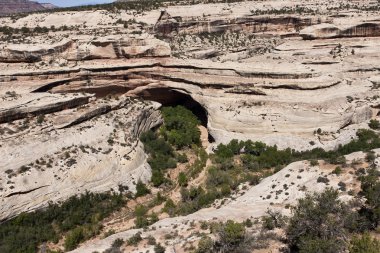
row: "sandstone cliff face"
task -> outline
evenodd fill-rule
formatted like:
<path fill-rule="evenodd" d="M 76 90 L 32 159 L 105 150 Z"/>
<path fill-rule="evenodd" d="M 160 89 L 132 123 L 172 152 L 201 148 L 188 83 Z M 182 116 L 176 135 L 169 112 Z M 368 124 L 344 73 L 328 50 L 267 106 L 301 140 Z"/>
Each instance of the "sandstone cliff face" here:
<path fill-rule="evenodd" d="M 230 32 L 236 32 L 241 31 L 247 33 L 276 33 L 280 32 L 285 33 L 295 33 L 308 26 L 316 24 L 321 21 L 320 19 L 308 17 L 285 16 L 287 15 L 270 17 L 266 16 L 261 16 L 249 15 L 238 17 L 229 16 L 225 17 L 216 16 L 206 17 L 173 17 L 167 12 L 163 11 L 161 14 L 159 19 L 155 25 L 155 32 L 158 36 L 171 37 L 181 34 L 206 34 Z"/>
<path fill-rule="evenodd" d="M 330 38 L 353 37 L 375 37 L 380 36 L 380 22 L 366 22 L 350 26 L 346 28 L 340 28 L 334 25 L 330 24 L 322 24 L 308 27 L 301 31 L 300 32 L 300 36 L 305 39 L 317 39 Z"/>
<path fill-rule="evenodd" d="M 159 88 L 162 95 L 155 98 L 147 98 L 170 104 L 170 99 L 165 99 L 171 89 L 186 94 L 203 106 L 208 115 L 208 128 L 216 143 L 227 142 L 234 138 L 260 140 L 272 145 L 276 144 L 281 148 L 289 147 L 302 150 L 318 147 L 331 149 L 340 144 L 348 142 L 357 128 L 365 126 L 366 122 L 375 114 L 378 100 L 375 96 L 378 92 L 367 80 L 371 74 L 363 74 L 361 79 L 353 82 L 349 79 L 354 77 L 356 69 L 355 61 L 339 62 L 339 71 L 327 70 L 324 64 L 319 65 L 318 61 L 311 65 L 312 69 L 307 65 L 311 63 L 277 63 L 274 70 L 269 59 L 266 64 L 248 66 L 244 63 L 221 63 L 198 61 L 186 61 L 163 58 L 156 59 L 137 59 L 112 66 L 81 66 L 82 72 L 77 69 L 66 70 L 59 73 L 65 75 L 65 79 L 58 79 L 53 71 L 45 71 L 25 73 L 21 76 L 16 75 L 12 77 L 17 80 L 41 77 L 54 78 L 51 82 L 46 81 L 40 86 L 35 86 L 35 91 L 44 92 L 49 91 L 55 93 L 80 92 L 96 93 L 99 97 L 113 91 L 126 92 L 127 95 L 145 97 L 145 92 Z M 290 53 L 286 48 L 298 46 L 292 42 L 278 47 L 276 52 L 282 52 L 284 58 Z M 320 41 L 309 52 L 313 54 L 324 52 L 328 55 L 329 49 L 320 50 Z M 299 45 L 298 51 L 303 51 L 303 45 Z M 15 110 L 11 108 L 4 115 Z M 370 95 L 370 100 L 364 100 Z M 322 133 L 316 134 L 317 130 Z"/>
<path fill-rule="evenodd" d="M 25 62 L 29 63 L 40 62 L 44 60 L 48 60 L 52 57 L 58 58 L 60 57 L 69 61 L 75 61 L 101 59 L 137 58 L 150 57 L 166 57 L 171 55 L 171 51 L 169 45 L 162 41 L 153 38 L 147 39 L 136 38 L 126 39 L 102 38 L 101 40 L 83 41 L 64 40 L 54 45 L 48 45 L 32 46 L 23 44 L 19 45 L 9 45 L 4 47 L 0 52 L 0 62 L 12 63 Z"/>
<path fill-rule="evenodd" d="M 158 109 L 160 105 L 146 100 L 158 101 L 164 104 L 183 104 L 183 99 L 199 104 L 207 115 L 207 129 L 215 141 L 214 145 L 234 139 L 261 141 L 283 148 L 305 150 L 317 147 L 332 149 L 351 140 L 359 128 L 368 128 L 368 121 L 377 117 L 380 106 L 379 56 L 380 44 L 376 14 L 368 14 L 368 21 L 360 16 L 342 17 L 294 14 L 254 16 L 247 7 L 259 6 L 264 3 L 254 1 L 241 3 L 175 7 L 178 12 L 163 13 L 157 23 L 158 10 L 142 14 L 121 12 L 117 15 L 103 11 L 79 13 L 35 14 L 21 19 L 14 23 L 9 19 L 2 20 L 5 24 L 19 28 L 25 25 L 33 27 L 39 24 L 60 26 L 72 24 L 72 30 L 55 32 L 0 43 L 0 148 L 3 158 L 0 162 L 0 220 L 44 206 L 50 201 L 59 201 L 86 190 L 98 191 L 117 190 L 119 184 L 127 185 L 132 192 L 138 179 L 148 181 L 151 173 L 138 137 L 143 131 L 159 125 L 162 120 Z M 210 219 L 214 216 L 234 218 L 246 215 L 261 215 L 271 202 L 261 200 L 256 187 L 248 196 L 230 204 L 220 211 L 214 210 L 208 215 L 207 210 L 188 217 L 162 221 L 163 228 L 156 233 L 167 230 L 187 219 Z M 315 177 L 320 171 L 314 170 L 299 183 L 313 186 Z M 133 22 L 130 29 L 116 22 L 121 16 L 124 21 L 135 18 L 144 24 Z M 99 243 L 102 249 L 109 246 L 115 238 L 111 237 Z M 297 163 L 286 169 L 307 169 L 306 163 Z M 287 180 L 281 173 L 269 180 Z M 277 8 L 287 1 L 270 1 Z M 264 182 L 262 191 L 268 191 L 269 182 Z M 126 238 L 137 231 L 129 231 L 124 234 Z M 165 37 L 159 39 L 147 31 Z M 244 212 L 234 212 L 242 206 Z M 255 205 L 261 207 L 256 213 Z"/>
<path fill-rule="evenodd" d="M 73 109 L 60 110 L 54 113 L 44 111 L 45 117 L 37 125 L 31 120 L 19 122 L 25 127 L 19 128 L 9 125 L 2 125 L 1 152 L 7 157 L 0 162 L 0 172 L 2 180 L 0 180 L 0 220 L 12 217 L 22 212 L 30 211 L 47 205 L 49 201 L 57 201 L 64 200 L 73 195 L 89 191 L 102 192 L 112 190 L 118 191 L 119 185 L 123 185 L 133 191 L 138 180 L 146 182 L 150 179 L 151 173 L 142 145 L 138 139 L 140 134 L 161 123 L 161 118 L 156 104 L 142 103 L 126 98 L 119 100 L 101 101 L 88 103 L 84 106 L 77 106 Z M 44 104 L 43 100 L 52 96 L 47 94 L 31 99 L 42 108 L 50 107 Z M 28 102 L 26 106 L 34 107 Z"/>

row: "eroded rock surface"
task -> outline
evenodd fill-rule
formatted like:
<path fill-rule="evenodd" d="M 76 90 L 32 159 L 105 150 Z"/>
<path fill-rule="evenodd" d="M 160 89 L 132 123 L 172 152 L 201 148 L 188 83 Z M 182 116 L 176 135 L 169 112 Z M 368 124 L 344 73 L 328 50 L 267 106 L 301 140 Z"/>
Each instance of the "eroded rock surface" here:
<path fill-rule="evenodd" d="M 8 218 L 21 212 L 30 211 L 47 205 L 49 201 L 56 201 L 63 200 L 73 195 L 87 191 L 103 192 L 113 189 L 117 192 L 119 186 L 126 186 L 134 192 L 136 181 L 141 180 L 147 182 L 150 178 L 151 172 L 141 143 L 138 138 L 141 133 L 159 124 L 161 120 L 156 104 L 137 102 L 124 97 L 117 100 L 94 101 L 72 109 L 67 109 L 45 115 L 43 119 L 37 118 L 14 121 L 10 124 L 2 124 L 1 129 L 2 133 L 0 149 L 4 157 L 1 162 L 0 196 L 1 200 L 0 219 Z M 43 94 L 39 100 L 44 99 Z"/>
<path fill-rule="evenodd" d="M 18 19 L 1 18 L 1 26 L 32 29 L 37 26 L 56 27 L 45 33 L 2 35 L 3 40 L 0 44 L 0 148 L 3 158 L 0 162 L 0 220 L 45 206 L 49 201 L 59 201 L 87 190 L 96 191 L 118 190 L 120 184 L 134 191 L 137 180 L 149 181 L 151 172 L 138 137 L 143 131 L 159 125 L 162 120 L 158 109 L 161 105 L 184 104 L 184 100 L 199 104 L 207 114 L 207 129 L 215 141 L 214 145 L 235 139 L 260 141 L 283 148 L 305 150 L 317 147 L 330 150 L 353 139 L 358 128 L 368 128 L 368 121 L 377 117 L 380 99 L 380 44 L 378 18 L 378 6 L 372 1 L 362 1 L 348 6 L 342 14 L 338 3 L 325 1 L 320 5 L 306 1 L 292 1 L 297 8 L 289 8 L 289 1 L 251 1 L 245 2 L 167 6 L 166 11 L 154 10 L 141 13 L 123 10 L 117 13 L 100 10 L 92 11 L 32 14 Z M 299 162 L 269 178 L 243 196 L 219 209 L 202 210 L 192 216 L 165 220 L 158 223 L 166 231 L 186 220 L 219 217 L 231 218 L 262 215 L 271 202 L 260 197 L 268 190 L 269 180 L 285 181 L 283 174 L 293 169 L 308 169 L 306 162 Z M 137 231 L 131 230 L 93 244 L 101 249 L 108 247 L 117 236 L 126 238 Z M 311 168 L 299 184 L 308 187 L 314 184 L 318 169 Z M 304 194 L 295 188 L 288 200 L 284 195 L 279 205 L 293 202 Z M 77 252 L 92 252 L 92 246 L 86 246 Z"/>

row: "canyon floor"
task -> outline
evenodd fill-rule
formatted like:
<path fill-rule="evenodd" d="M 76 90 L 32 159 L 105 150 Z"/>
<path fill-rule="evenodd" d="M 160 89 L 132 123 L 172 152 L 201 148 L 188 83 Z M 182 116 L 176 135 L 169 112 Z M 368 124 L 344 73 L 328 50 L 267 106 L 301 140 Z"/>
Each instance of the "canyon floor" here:
<path fill-rule="evenodd" d="M 144 10 L 87 10 L 35 13 L 20 16 L 0 18 L 0 74 L 0 204 L 0 220 L 8 220 L 24 212 L 31 212 L 88 191 L 95 192 L 118 191 L 125 186 L 134 194 L 138 180 L 150 186 L 152 171 L 140 135 L 150 129 L 156 129 L 163 123 L 160 107 L 181 105 L 192 111 L 201 122 L 203 148 L 211 155 L 219 143 L 227 144 L 233 139 L 258 141 L 284 149 L 288 148 L 301 151 L 317 148 L 333 150 L 355 139 L 358 129 L 369 129 L 368 122 L 379 119 L 380 97 L 380 4 L 375 1 L 325 1 L 321 0 L 271 1 L 267 0 L 226 3 L 164 3 L 158 8 L 146 6 Z M 135 246 L 122 245 L 121 252 L 154 252 L 154 247 L 145 241 L 150 235 L 167 248 L 167 252 L 188 252 L 201 239 L 201 222 L 235 220 L 241 222 L 247 219 L 258 220 L 252 230 L 260 226 L 260 218 L 272 209 L 290 215 L 289 206 L 293 205 L 308 192 L 320 192 L 329 186 L 339 189 L 341 181 L 347 185 L 347 191 L 340 191 L 341 200 L 351 200 L 350 190 L 357 192 L 360 184 L 354 172 L 362 167 L 369 167 L 362 151 L 345 156 L 348 166 L 340 176 L 332 173 L 336 166 L 321 160 L 315 166 L 306 161 L 292 163 L 255 185 L 241 184 L 231 197 L 189 215 L 176 217 L 160 214 L 157 222 L 145 229 L 133 229 L 133 218 L 128 218 L 135 205 L 150 202 L 157 190 L 143 198 L 136 199 L 103 223 L 104 228 L 100 234 L 81 244 L 74 252 L 104 252 L 119 238 L 127 240 L 140 231 L 144 240 Z M 274 240 L 267 247 L 252 252 L 278 252 L 283 245 L 280 240 Z M 195 185 L 204 184 L 209 160 L 204 169 L 190 184 Z M 176 177 L 188 167 L 183 165 L 174 169 L 171 176 Z M 191 149 L 187 154 L 192 164 L 197 155 Z M 289 186 L 275 198 L 276 187 Z M 180 199 L 179 186 L 169 196 Z M 50 245 L 52 249 L 62 250 L 62 242 Z M 322 176 L 328 178 L 329 184 L 316 181 Z M 159 213 L 163 205 L 149 210 Z M 109 229 L 114 234 L 104 236 Z"/>

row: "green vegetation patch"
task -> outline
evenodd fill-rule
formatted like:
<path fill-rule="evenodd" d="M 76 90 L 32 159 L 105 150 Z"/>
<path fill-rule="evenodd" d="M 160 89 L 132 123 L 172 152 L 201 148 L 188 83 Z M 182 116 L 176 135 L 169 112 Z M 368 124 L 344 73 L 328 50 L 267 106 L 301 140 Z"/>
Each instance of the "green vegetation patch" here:
<path fill-rule="evenodd" d="M 74 250 L 79 243 L 99 233 L 101 228 L 100 222 L 114 211 L 117 210 L 126 203 L 122 195 L 107 193 L 90 193 L 88 192 L 79 196 L 73 196 L 61 204 L 51 204 L 46 208 L 34 212 L 21 214 L 14 218 L 3 222 L 0 226 L 0 252 L 25 253 L 32 253 L 37 252 L 38 246 L 44 242 L 52 241 L 56 243 L 64 235 L 66 235 L 65 246 L 66 250 Z"/>
<path fill-rule="evenodd" d="M 140 139 L 144 144 L 145 151 L 149 154 L 148 162 L 152 169 L 152 184 L 157 187 L 168 181 L 164 176 L 167 169 L 175 168 L 177 166 L 177 162 L 182 162 L 186 160 L 182 155 L 178 154 L 174 149 L 178 150 L 191 147 L 200 144 L 200 132 L 198 128 L 199 121 L 195 115 L 189 110 L 182 106 L 177 106 L 175 107 L 165 107 L 162 109 L 162 113 L 164 120 L 163 124 L 157 132 L 149 131 L 141 135 Z"/>

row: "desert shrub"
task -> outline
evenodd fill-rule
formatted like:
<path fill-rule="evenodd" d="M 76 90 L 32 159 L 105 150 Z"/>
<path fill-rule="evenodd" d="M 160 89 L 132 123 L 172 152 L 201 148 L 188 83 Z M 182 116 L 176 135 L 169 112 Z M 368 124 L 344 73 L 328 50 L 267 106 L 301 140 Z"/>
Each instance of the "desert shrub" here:
<path fill-rule="evenodd" d="M 165 247 L 164 247 L 160 244 L 156 244 L 154 248 L 154 252 L 157 253 L 165 253 L 166 250 Z"/>
<path fill-rule="evenodd" d="M 371 151 L 369 152 L 367 152 L 365 159 L 367 162 L 371 163 L 375 161 L 376 157 L 375 153 Z"/>
<path fill-rule="evenodd" d="M 209 236 L 203 236 L 200 240 L 198 244 L 198 246 L 194 253 L 210 253 L 214 252 L 213 250 L 213 246 L 214 242 L 212 240 Z"/>
<path fill-rule="evenodd" d="M 156 214 L 154 213 L 153 213 L 150 215 L 147 214 L 148 210 L 148 208 L 142 205 L 137 205 L 135 208 L 134 213 L 136 217 L 135 220 L 135 224 L 136 228 L 145 228 L 150 225 L 158 221 L 158 218 Z"/>
<path fill-rule="evenodd" d="M 360 236 L 355 236 L 351 239 L 349 251 L 351 253 L 380 253 L 380 241 L 376 239 L 371 237 L 368 233 L 366 233 Z"/>
<path fill-rule="evenodd" d="M 175 214 L 176 210 L 176 206 L 173 200 L 172 199 L 168 199 L 165 203 L 163 210 L 163 211 L 167 213 L 171 216 L 173 216 Z"/>
<path fill-rule="evenodd" d="M 300 240 L 299 247 L 299 252 L 302 253 L 332 253 L 343 252 L 341 248 L 344 248 L 344 242 L 342 241 L 337 241 L 333 239 L 329 238 L 331 239 L 312 238 L 305 237 Z"/>
<path fill-rule="evenodd" d="M 340 182 L 338 183 L 339 189 L 339 190 L 344 191 L 346 191 L 347 187 L 346 189 L 346 183 L 342 182 Z"/>
<path fill-rule="evenodd" d="M 366 201 L 366 205 L 360 210 L 360 214 L 365 217 L 367 221 L 371 224 L 369 228 L 374 229 L 379 226 L 380 222 L 380 172 L 374 168 L 372 168 L 367 171 L 367 175 L 365 175 L 360 177 L 361 185 L 361 190 L 360 194 L 365 197 Z"/>
<path fill-rule="evenodd" d="M 380 122 L 378 120 L 372 119 L 371 119 L 368 125 L 371 129 L 377 130 L 380 129 Z"/>
<path fill-rule="evenodd" d="M 146 185 L 139 180 L 137 184 L 136 185 L 136 192 L 135 196 L 136 198 L 139 197 L 144 196 L 150 193 L 150 191 L 146 186 Z"/>
<path fill-rule="evenodd" d="M 244 223 L 245 226 L 249 228 L 253 226 L 253 221 L 252 223 L 251 219 L 246 219 Z"/>
<path fill-rule="evenodd" d="M 228 173 L 215 167 L 210 167 L 208 170 L 207 179 L 206 184 L 211 187 L 216 187 L 220 186 L 224 184 L 231 184 L 231 179 Z"/>
<path fill-rule="evenodd" d="M 46 117 L 42 114 L 37 117 L 37 122 L 38 124 L 42 124 L 44 122 L 45 118 Z"/>
<path fill-rule="evenodd" d="M 310 165 L 313 166 L 317 166 L 319 164 L 318 161 L 319 160 L 311 159 L 310 161 Z"/>
<path fill-rule="evenodd" d="M 286 222 L 286 218 L 280 213 L 275 211 L 269 210 L 266 213 L 266 215 L 262 217 L 263 227 L 264 229 L 268 230 L 272 230 L 276 228 L 280 228 L 285 226 Z"/>
<path fill-rule="evenodd" d="M 135 234 L 128 239 L 127 244 L 130 245 L 137 246 L 139 242 L 143 241 L 142 240 L 141 233 L 139 232 Z"/>
<path fill-rule="evenodd" d="M 147 244 L 150 245 L 155 245 L 156 244 L 156 240 L 153 236 L 149 235 L 147 238 Z"/>
<path fill-rule="evenodd" d="M 67 234 L 64 242 L 64 246 L 66 251 L 74 250 L 81 241 L 85 238 L 84 234 L 83 229 L 82 227 L 78 227 L 71 231 Z"/>
<path fill-rule="evenodd" d="M 185 153 L 181 154 L 177 154 L 177 159 L 179 163 L 184 163 L 188 162 L 188 159 Z"/>
<path fill-rule="evenodd" d="M 110 248 L 104 251 L 103 253 L 121 253 L 120 247 L 124 244 L 124 243 L 123 239 L 119 238 L 117 239 L 115 239 L 112 244 Z"/>
<path fill-rule="evenodd" d="M 332 173 L 338 175 L 340 175 L 342 172 L 342 168 L 339 166 L 335 168 Z"/>
<path fill-rule="evenodd" d="M 286 232 L 288 241 L 291 248 L 296 249 L 301 252 L 343 252 L 346 248 L 347 231 L 345 225 L 347 222 L 347 217 L 350 217 L 350 212 L 348 207 L 338 200 L 338 192 L 332 189 L 328 189 L 321 193 L 309 194 L 304 199 L 300 199 L 297 206 L 293 208 L 291 217 Z M 322 251 L 318 251 L 318 249 L 322 249 Z"/>
<path fill-rule="evenodd" d="M 317 179 L 318 184 L 319 183 L 323 183 L 328 184 L 329 183 L 329 179 L 326 177 L 319 176 Z"/>
<path fill-rule="evenodd" d="M 181 186 L 187 186 L 188 180 L 186 174 L 184 172 L 180 172 L 178 176 L 178 184 Z"/>
<path fill-rule="evenodd" d="M 231 252 L 240 246 L 241 243 L 244 242 L 245 236 L 246 238 L 245 228 L 242 224 L 234 222 L 235 221 L 228 220 L 225 224 L 221 224 L 221 225 L 217 230 L 217 236 L 218 238 L 215 244 L 215 248 L 217 251 L 226 252 Z"/>

